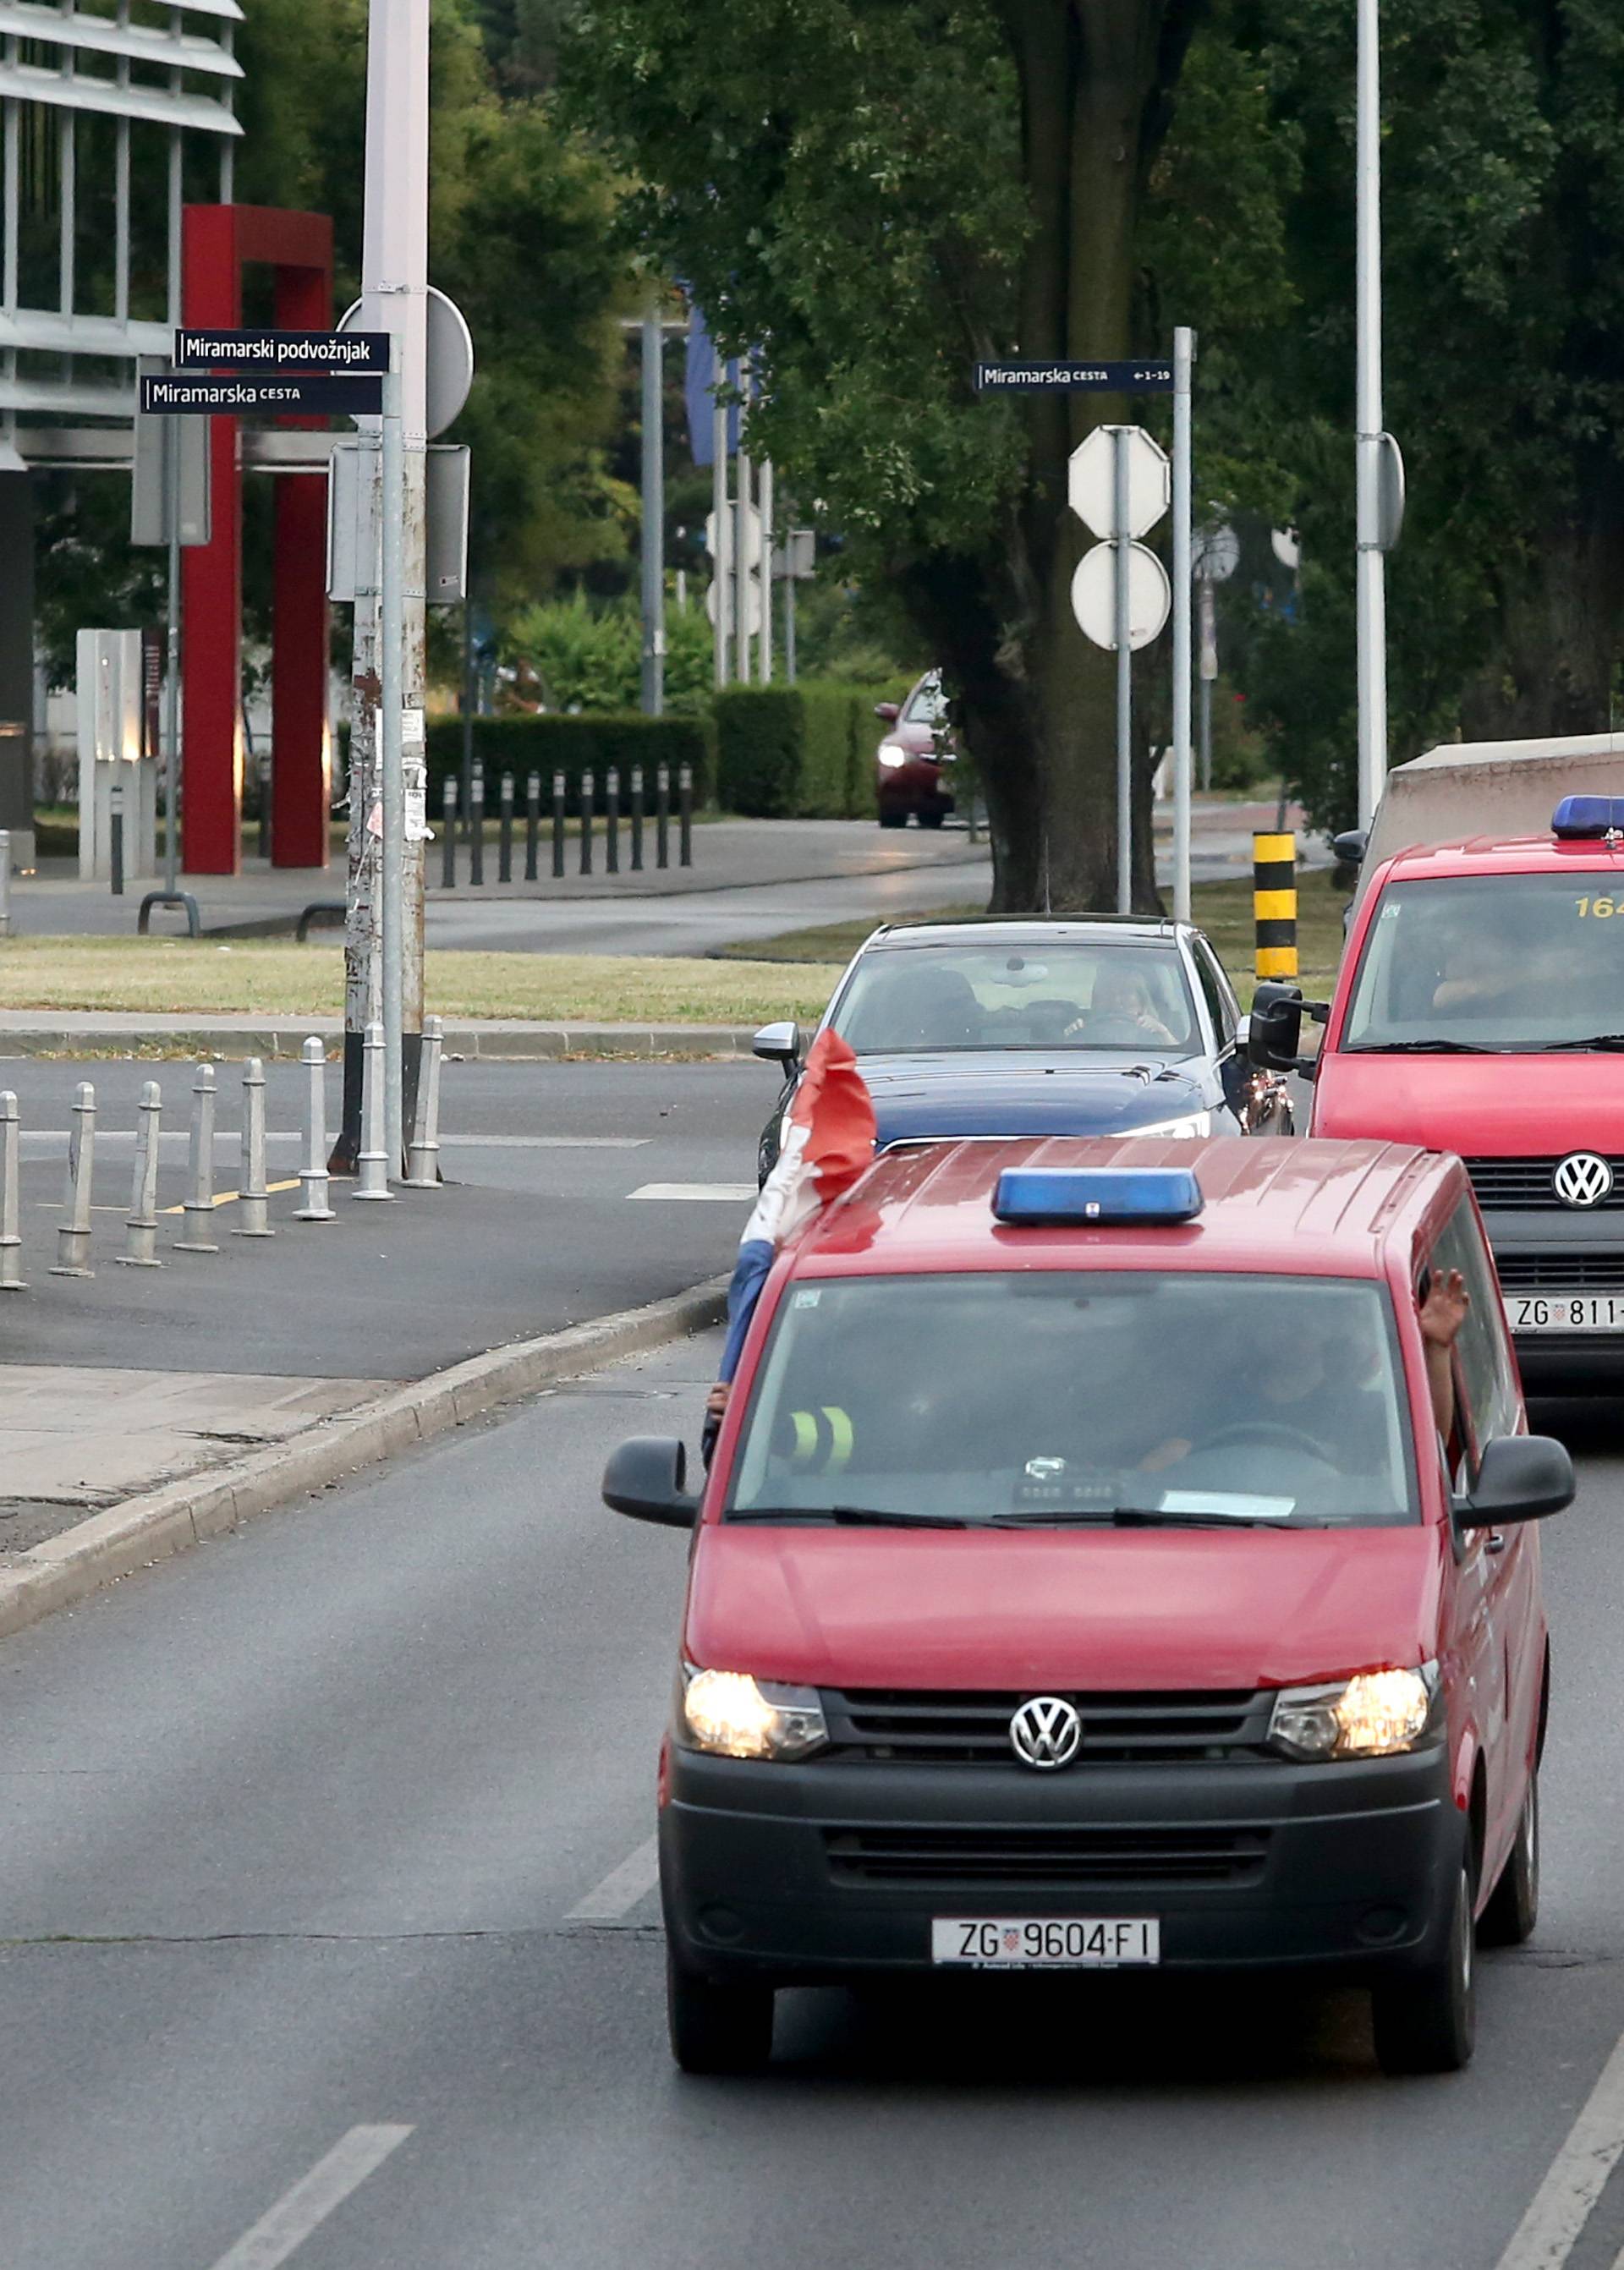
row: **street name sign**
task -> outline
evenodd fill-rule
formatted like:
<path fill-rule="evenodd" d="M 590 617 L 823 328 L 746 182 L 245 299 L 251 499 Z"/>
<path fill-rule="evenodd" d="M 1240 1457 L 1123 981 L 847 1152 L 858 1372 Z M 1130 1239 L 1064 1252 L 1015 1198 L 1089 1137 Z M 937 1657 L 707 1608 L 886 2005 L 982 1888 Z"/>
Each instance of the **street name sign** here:
<path fill-rule="evenodd" d="M 389 369 L 389 333 L 308 331 L 267 329 L 212 329 L 179 328 L 174 334 L 174 361 L 178 370 L 226 368 L 248 375 L 290 375 L 293 373 L 380 375 Z"/>
<path fill-rule="evenodd" d="M 977 362 L 974 382 L 978 392 L 1088 392 L 1129 394 L 1172 393 L 1175 382 L 1173 363 L 1154 359 L 1095 361 L 1029 359 Z"/>
<path fill-rule="evenodd" d="M 382 412 L 382 375 L 333 375 L 324 372 L 279 377 L 215 375 L 190 371 L 166 375 L 144 376 L 140 382 L 140 411 L 146 415 L 241 415 L 255 412 L 279 415 L 378 415 Z"/>

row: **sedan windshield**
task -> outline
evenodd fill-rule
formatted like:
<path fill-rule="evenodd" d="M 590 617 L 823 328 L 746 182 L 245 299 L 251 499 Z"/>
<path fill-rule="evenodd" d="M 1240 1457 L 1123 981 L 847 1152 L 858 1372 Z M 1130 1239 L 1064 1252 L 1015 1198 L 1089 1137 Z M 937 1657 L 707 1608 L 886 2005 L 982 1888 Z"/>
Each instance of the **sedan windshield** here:
<path fill-rule="evenodd" d="M 1277 1526 L 1389 1523 L 1413 1518 L 1399 1361 L 1386 1290 L 1370 1282 L 1288 1276 L 1034 1272 L 847 1278 L 791 1285 L 781 1304 L 749 1411 L 727 1510 L 733 1519 L 877 1523 L 886 1516 L 976 1525 L 1133 1524 L 1146 1520 Z"/>
<path fill-rule="evenodd" d="M 1076 941 L 1024 947 L 988 943 L 881 949 L 861 957 L 831 1022 L 859 1055 L 959 1050 L 1090 1049 L 1164 1057 L 1190 1056 L 1200 1049 L 1198 1025 L 1182 961 L 1172 948 Z"/>
<path fill-rule="evenodd" d="M 1367 942 L 1340 1047 L 1350 1050 L 1537 1050 L 1548 1047 L 1615 1046 L 1624 1019 L 1620 969 L 1624 953 L 1624 879 L 1612 871 L 1576 869 L 1563 873 L 1478 876 L 1394 883 L 1386 889 Z"/>

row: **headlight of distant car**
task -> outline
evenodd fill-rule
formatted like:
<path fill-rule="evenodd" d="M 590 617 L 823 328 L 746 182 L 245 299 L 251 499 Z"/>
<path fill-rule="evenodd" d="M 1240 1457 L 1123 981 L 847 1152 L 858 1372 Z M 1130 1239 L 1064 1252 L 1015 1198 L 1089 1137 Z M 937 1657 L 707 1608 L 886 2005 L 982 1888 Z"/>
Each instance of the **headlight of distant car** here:
<path fill-rule="evenodd" d="M 828 1738 L 820 1700 L 817 1691 L 758 1681 L 749 1674 L 713 1669 L 697 1670 L 684 1665 L 681 1709 L 686 1739 L 693 1747 L 716 1755 L 786 1762 L 802 1759 L 823 1746 Z"/>
<path fill-rule="evenodd" d="M 1275 1699 L 1268 1737 L 1273 1747 L 1299 1761 L 1388 1756 L 1413 1749 L 1432 1722 L 1439 1689 L 1437 1665 L 1430 1662 L 1416 1669 L 1364 1673 L 1346 1680 L 1324 1686 L 1282 1690 Z"/>
<path fill-rule="evenodd" d="M 1155 1137 L 1195 1139 L 1208 1136 L 1212 1131 L 1212 1114 L 1204 1110 L 1123 1131 L 1126 1134 L 1135 1137 Z"/>
<path fill-rule="evenodd" d="M 905 746 L 893 743 L 883 743 L 878 750 L 878 760 L 881 767 L 889 769 L 900 768 L 908 761 L 910 753 Z"/>

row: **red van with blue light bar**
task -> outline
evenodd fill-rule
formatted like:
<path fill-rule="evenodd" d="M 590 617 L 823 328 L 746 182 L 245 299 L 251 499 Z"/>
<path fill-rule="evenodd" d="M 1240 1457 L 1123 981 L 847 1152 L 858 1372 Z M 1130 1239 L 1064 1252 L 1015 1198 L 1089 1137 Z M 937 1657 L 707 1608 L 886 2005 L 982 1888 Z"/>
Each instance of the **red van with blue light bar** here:
<path fill-rule="evenodd" d="M 1460 1161 L 1390 1144 L 1054 1139 L 942 1142 L 887 1152 L 780 1255 L 755 1309 L 703 1495 L 687 1494 L 682 1444 L 647 1436 L 620 1445 L 603 1479 L 612 1509 L 694 1532 L 671 1724 L 658 1766 L 659 1834 L 673 2052 L 688 2071 L 739 2071 L 768 2059 L 776 1988 L 968 1970 L 1304 1970 L 1369 1985 L 1379 2059 L 1391 2072 L 1458 2068 L 1472 2049 L 1476 1941 L 1525 1939 L 1538 1903 L 1538 1770 L 1549 1687 L 1536 1520 L 1570 1501 L 1573 1470 L 1561 1444 L 1530 1435 L 1479 1220 Z"/>
<path fill-rule="evenodd" d="M 1566 796 L 1545 835 L 1412 846 L 1385 859 L 1362 882 L 1333 1003 L 1306 1005 L 1295 986 L 1260 986 L 1250 1029 L 1253 1061 L 1279 1071 L 1295 1064 L 1314 1079 L 1310 1134 L 1412 1143 L 1462 1155 L 1486 1219 L 1518 1354 L 1531 1384 L 1617 1384 L 1624 1376 L 1624 797 Z M 1304 1010 L 1326 1020 L 1317 1059 L 1298 1062 Z"/>

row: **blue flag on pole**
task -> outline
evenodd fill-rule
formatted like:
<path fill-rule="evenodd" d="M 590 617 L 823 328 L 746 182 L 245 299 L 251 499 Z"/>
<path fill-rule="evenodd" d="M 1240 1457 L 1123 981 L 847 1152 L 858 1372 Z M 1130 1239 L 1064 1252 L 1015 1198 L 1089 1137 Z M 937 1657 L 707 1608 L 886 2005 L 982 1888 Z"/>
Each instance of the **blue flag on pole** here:
<path fill-rule="evenodd" d="M 716 349 L 698 306 L 692 310 L 686 345 L 685 393 L 692 455 L 696 466 L 709 466 L 714 461 L 714 395 L 716 386 L 737 382 L 737 366 L 723 368 L 718 363 Z M 733 405 L 728 412 L 726 448 L 730 456 L 738 449 L 739 407 Z"/>

